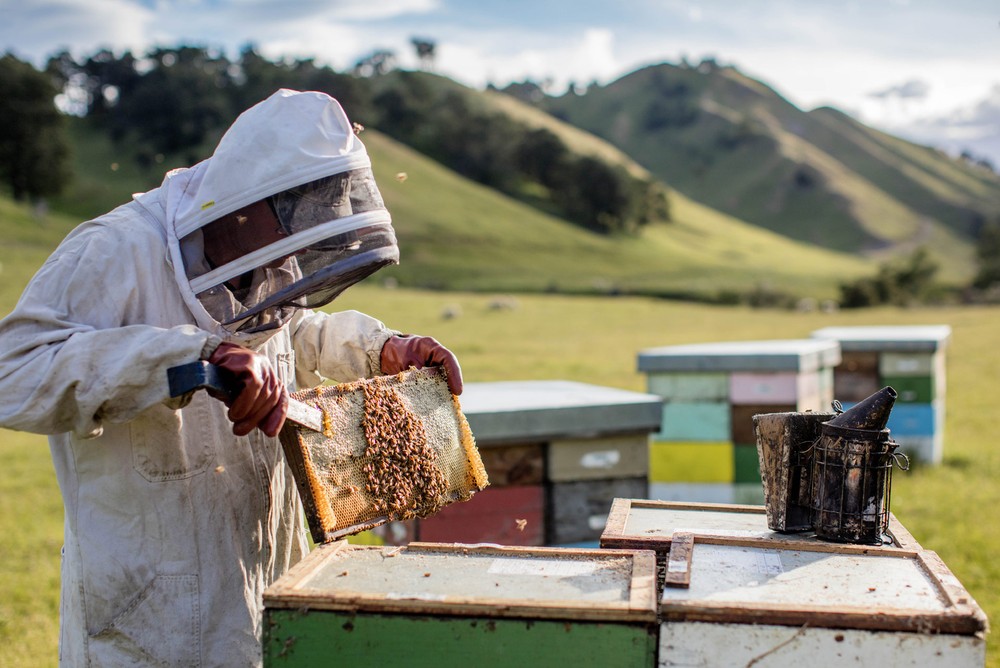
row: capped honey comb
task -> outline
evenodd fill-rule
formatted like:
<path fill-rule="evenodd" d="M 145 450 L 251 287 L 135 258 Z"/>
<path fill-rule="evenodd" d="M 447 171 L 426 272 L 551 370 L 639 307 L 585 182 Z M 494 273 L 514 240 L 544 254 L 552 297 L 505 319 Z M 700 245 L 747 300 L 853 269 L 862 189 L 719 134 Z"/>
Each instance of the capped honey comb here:
<path fill-rule="evenodd" d="M 280 436 L 287 460 L 292 469 L 302 499 L 313 540 L 318 543 L 328 542 L 390 521 L 429 516 L 450 503 L 467 500 L 488 485 L 488 478 L 457 396 L 451 395 L 443 374 L 438 368 L 411 369 L 402 373 L 295 392 L 292 396 L 323 411 L 325 432 L 318 432 L 286 421 Z"/>

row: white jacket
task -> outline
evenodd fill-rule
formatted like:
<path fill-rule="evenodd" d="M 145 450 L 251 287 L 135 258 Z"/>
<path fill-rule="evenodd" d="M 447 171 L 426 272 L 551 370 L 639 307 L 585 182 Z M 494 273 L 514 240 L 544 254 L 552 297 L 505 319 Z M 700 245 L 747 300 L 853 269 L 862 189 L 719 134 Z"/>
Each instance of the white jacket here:
<path fill-rule="evenodd" d="M 317 385 L 321 377 L 344 381 L 378 374 L 380 348 L 393 333 L 376 320 L 354 311 L 330 315 L 302 310 L 283 329 L 250 339 L 232 335 L 210 318 L 189 288 L 179 261 L 177 225 L 221 215 L 283 188 L 289 180 L 309 181 L 322 171 L 322 163 L 339 154 L 363 152 L 338 104 L 322 94 L 281 91 L 236 121 L 210 160 L 169 174 L 160 187 L 73 231 L 35 275 L 12 314 L 0 322 L 0 426 L 50 435 L 51 452 L 65 507 L 65 540 L 62 563 L 60 662 L 70 666 L 247 666 L 261 663 L 261 592 L 308 551 L 298 496 L 278 442 L 255 430 L 247 437 L 233 436 L 224 405 L 201 392 L 182 410 L 169 407 L 166 369 L 207 356 L 222 338 L 251 346 L 266 354 L 287 384 Z"/>

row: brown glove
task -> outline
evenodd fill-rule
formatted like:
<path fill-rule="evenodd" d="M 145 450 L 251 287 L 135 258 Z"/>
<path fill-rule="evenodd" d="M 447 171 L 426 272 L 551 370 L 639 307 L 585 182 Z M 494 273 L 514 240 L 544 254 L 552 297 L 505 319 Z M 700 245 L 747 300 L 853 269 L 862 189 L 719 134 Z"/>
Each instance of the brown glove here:
<path fill-rule="evenodd" d="M 230 343 L 222 343 L 210 357 L 208 361 L 233 373 L 242 384 L 242 389 L 234 400 L 224 400 L 229 409 L 228 416 L 233 423 L 233 434 L 246 435 L 256 427 L 269 436 L 276 436 L 283 424 L 287 413 L 288 401 L 287 391 L 280 381 L 267 358 L 246 348 Z"/>
<path fill-rule="evenodd" d="M 455 355 L 432 337 L 405 335 L 391 337 L 384 345 L 381 352 L 381 366 L 384 374 L 395 374 L 413 367 L 437 366 L 442 367 L 445 372 L 449 390 L 456 395 L 461 394 L 463 387 L 461 369 Z"/>

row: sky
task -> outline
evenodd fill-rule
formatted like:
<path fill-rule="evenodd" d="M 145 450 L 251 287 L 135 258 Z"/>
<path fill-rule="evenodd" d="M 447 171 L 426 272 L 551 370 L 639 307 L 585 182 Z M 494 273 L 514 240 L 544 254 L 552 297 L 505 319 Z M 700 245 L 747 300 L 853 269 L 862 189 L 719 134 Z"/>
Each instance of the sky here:
<path fill-rule="evenodd" d="M 152 47 L 191 44 L 219 49 L 234 57 L 248 43 L 268 58 L 309 57 L 342 71 L 377 49 L 394 50 L 401 67 L 418 67 L 411 40 L 416 37 L 435 42 L 435 70 L 473 87 L 527 80 L 547 83 L 554 94 L 570 84 L 607 83 L 643 66 L 662 62 L 699 61 L 709 56 L 767 84 L 805 111 L 825 104 L 836 107 L 870 125 L 954 153 L 964 150 L 991 161 L 1000 171 L 1000 2 L 993 0 L 394 0 L 0 0 L 0 49 L 41 66 L 49 55 L 63 48 L 83 57 L 101 48 L 142 53 Z"/>

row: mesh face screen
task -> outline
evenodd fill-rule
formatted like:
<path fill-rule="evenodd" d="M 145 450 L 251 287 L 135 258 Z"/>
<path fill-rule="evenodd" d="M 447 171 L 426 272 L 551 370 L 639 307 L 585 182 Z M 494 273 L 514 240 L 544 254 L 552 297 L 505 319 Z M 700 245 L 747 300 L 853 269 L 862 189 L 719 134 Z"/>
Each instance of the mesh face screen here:
<path fill-rule="evenodd" d="M 429 516 L 451 502 L 466 500 L 488 485 L 487 475 L 457 398 L 450 394 L 442 371 L 430 368 L 297 392 L 292 397 L 321 409 L 324 415 L 324 434 L 287 422 L 280 436 L 304 503 L 313 540 L 319 543 L 337 539 L 390 521 Z"/>

